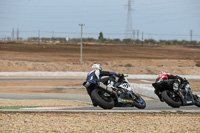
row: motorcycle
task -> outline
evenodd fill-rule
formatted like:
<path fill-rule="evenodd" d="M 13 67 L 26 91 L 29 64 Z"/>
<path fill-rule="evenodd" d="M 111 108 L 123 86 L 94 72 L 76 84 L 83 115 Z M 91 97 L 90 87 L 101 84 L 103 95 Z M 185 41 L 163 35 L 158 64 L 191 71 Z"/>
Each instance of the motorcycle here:
<path fill-rule="evenodd" d="M 100 82 L 96 83 L 89 82 L 91 83 L 84 82 L 84 84 L 82 85 L 89 87 L 85 84 L 90 84 L 89 86 L 94 86 L 92 88 L 90 87 L 91 91 L 91 98 L 94 103 L 104 109 L 111 109 L 114 107 L 134 107 L 134 106 L 140 109 L 144 109 L 146 106 L 146 102 L 143 100 L 144 99 L 132 91 L 132 88 L 130 84 L 126 78 L 124 77 L 128 77 L 122 74 L 119 78 L 114 84 L 114 88 L 113 88 L 112 92 L 108 91 L 106 88 L 107 86 Z"/>
<path fill-rule="evenodd" d="M 164 80 L 161 82 L 157 81 L 151 85 L 155 88 L 155 93 L 157 92 L 159 96 L 160 97 L 162 102 L 165 102 L 170 106 L 174 108 L 179 108 L 180 106 L 184 106 L 195 105 L 199 107 L 200 107 L 200 97 L 198 95 L 194 95 L 191 89 L 191 87 L 188 81 L 189 80 L 184 79 L 182 83 L 180 85 L 180 89 L 176 90 L 173 89 L 174 81 L 173 79 L 168 79 L 170 80 Z"/>

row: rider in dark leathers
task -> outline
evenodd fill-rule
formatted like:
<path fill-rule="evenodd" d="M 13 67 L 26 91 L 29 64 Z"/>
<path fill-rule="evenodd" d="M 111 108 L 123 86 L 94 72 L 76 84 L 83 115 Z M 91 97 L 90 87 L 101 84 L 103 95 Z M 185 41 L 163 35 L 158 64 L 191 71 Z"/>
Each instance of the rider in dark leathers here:
<path fill-rule="evenodd" d="M 175 80 L 179 80 L 183 81 L 184 79 L 181 77 L 176 75 L 168 74 L 164 72 L 160 72 L 158 78 L 157 76 L 156 82 L 157 82 L 165 80 L 174 79 Z"/>
<path fill-rule="evenodd" d="M 164 72 L 160 72 L 159 75 L 156 80 L 157 83 L 162 82 L 167 80 L 172 79 L 174 80 L 173 87 L 174 91 L 175 90 L 181 89 L 181 85 L 180 87 L 181 83 L 185 80 L 181 77 L 176 75 L 168 74 Z M 161 95 L 159 91 L 157 90 L 154 91 L 157 96 L 159 97 L 160 101 L 163 101 L 161 97 Z"/>
<path fill-rule="evenodd" d="M 98 82 L 102 82 L 104 84 L 108 86 L 108 85 L 112 87 L 108 87 L 108 89 L 111 89 L 107 91 L 112 91 L 112 88 L 114 88 L 113 86 L 115 82 L 115 76 L 119 77 L 120 75 L 120 74 L 113 72 L 103 71 L 101 65 L 99 64 L 93 64 L 92 69 L 87 75 L 86 81 L 84 82 L 84 86 L 85 86 L 90 97 L 91 95 L 92 87 L 93 89 Z M 100 78 L 104 76 L 109 76 L 105 78 Z M 97 106 L 94 103 L 92 104 L 95 106 Z"/>

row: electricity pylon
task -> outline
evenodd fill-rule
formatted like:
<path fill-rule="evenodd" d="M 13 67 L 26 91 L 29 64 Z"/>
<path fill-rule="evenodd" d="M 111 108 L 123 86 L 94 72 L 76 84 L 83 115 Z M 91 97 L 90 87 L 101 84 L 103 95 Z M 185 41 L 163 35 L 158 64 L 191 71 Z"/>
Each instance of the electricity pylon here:
<path fill-rule="evenodd" d="M 132 13 L 133 9 L 132 9 L 131 5 L 133 1 L 134 0 L 128 0 L 128 5 L 125 5 L 128 7 L 127 16 L 126 25 L 125 38 L 128 38 L 133 39 L 133 33 L 132 18 Z"/>

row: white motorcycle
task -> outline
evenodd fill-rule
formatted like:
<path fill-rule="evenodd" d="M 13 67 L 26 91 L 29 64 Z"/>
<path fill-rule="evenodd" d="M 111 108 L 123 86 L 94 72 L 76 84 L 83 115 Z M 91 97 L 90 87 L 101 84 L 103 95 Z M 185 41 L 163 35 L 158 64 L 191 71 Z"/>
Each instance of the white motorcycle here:
<path fill-rule="evenodd" d="M 144 99 L 132 91 L 132 88 L 130 84 L 126 78 L 124 77 L 128 77 L 122 74 L 119 78 L 114 84 L 114 88 L 113 88 L 112 92 L 108 91 L 106 88 L 107 86 L 100 82 L 96 83 L 98 84 L 92 85 L 94 86 L 91 91 L 91 97 L 94 103 L 104 109 L 111 109 L 114 107 L 134 107 L 134 106 L 140 109 L 144 109 L 146 106 L 146 102 L 143 100 Z"/>

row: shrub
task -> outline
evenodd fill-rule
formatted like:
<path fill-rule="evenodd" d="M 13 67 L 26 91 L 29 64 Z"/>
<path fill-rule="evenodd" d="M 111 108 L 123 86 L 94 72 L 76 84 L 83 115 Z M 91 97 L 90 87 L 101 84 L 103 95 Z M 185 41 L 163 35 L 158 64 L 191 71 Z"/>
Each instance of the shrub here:
<path fill-rule="evenodd" d="M 196 61 L 196 66 L 199 67 L 200 67 L 200 61 L 198 61 L 197 63 Z"/>
<path fill-rule="evenodd" d="M 128 67 L 134 67 L 130 64 L 126 64 L 123 66 Z"/>

